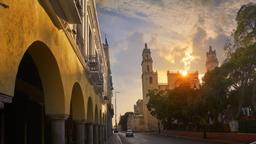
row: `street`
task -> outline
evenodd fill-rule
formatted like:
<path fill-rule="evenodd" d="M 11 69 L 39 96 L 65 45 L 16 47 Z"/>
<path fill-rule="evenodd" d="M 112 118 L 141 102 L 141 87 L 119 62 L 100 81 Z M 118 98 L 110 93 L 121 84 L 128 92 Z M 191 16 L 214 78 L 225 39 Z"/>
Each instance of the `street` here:
<path fill-rule="evenodd" d="M 210 142 L 202 140 L 196 140 L 181 138 L 171 137 L 161 136 L 150 134 L 140 133 L 136 133 L 134 137 L 130 137 L 126 138 L 125 135 L 125 133 L 120 133 L 120 137 L 122 141 L 123 144 L 219 144 L 221 143 L 214 142 Z"/>

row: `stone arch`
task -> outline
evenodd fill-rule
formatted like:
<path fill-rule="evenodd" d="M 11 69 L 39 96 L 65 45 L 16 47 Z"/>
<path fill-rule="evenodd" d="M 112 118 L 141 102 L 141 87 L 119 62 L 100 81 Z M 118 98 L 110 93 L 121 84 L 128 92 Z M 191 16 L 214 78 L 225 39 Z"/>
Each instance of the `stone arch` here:
<path fill-rule="evenodd" d="M 46 116 L 46 114 L 52 114 L 57 115 L 62 117 L 65 112 L 65 99 L 64 92 L 61 78 L 60 73 L 57 62 L 54 56 L 51 52 L 49 48 L 42 42 L 36 41 L 29 46 L 27 50 L 24 54 L 20 61 L 17 72 L 16 76 L 14 93 L 13 102 L 6 105 L 5 111 L 6 115 L 5 132 L 5 143 L 24 143 L 31 144 L 36 143 L 40 144 L 44 141 L 45 143 L 49 143 L 50 138 L 48 130 L 49 130 L 49 120 Z"/>
<path fill-rule="evenodd" d="M 92 123 L 94 118 L 93 117 L 93 105 L 91 97 L 89 97 L 87 103 L 87 122 L 88 122 Z"/>
<path fill-rule="evenodd" d="M 81 125 L 85 120 L 85 110 L 84 99 L 82 91 L 79 83 L 76 82 L 73 86 L 72 89 L 70 104 L 70 113 L 69 117 L 66 121 L 66 125 L 65 129 L 66 133 L 66 140 L 68 144 L 74 143 L 78 143 L 81 139 L 80 139 L 75 131 L 81 127 Z"/>
<path fill-rule="evenodd" d="M 61 76 L 58 64 L 55 58 L 55 57 L 48 46 L 42 42 L 38 41 L 36 41 L 30 45 L 26 53 L 28 53 L 32 58 L 36 65 L 39 72 L 40 77 L 41 77 L 44 93 L 45 106 L 45 110 L 46 114 L 51 115 L 58 115 L 63 114 L 63 116 L 66 112 L 65 105 L 65 97 L 63 85 Z"/>
<path fill-rule="evenodd" d="M 86 117 L 85 114 L 86 114 L 85 111 L 84 99 L 81 87 L 79 84 L 79 83 L 76 82 L 73 86 L 72 91 L 70 105 L 70 113 L 72 117 L 73 120 L 84 121 Z"/>

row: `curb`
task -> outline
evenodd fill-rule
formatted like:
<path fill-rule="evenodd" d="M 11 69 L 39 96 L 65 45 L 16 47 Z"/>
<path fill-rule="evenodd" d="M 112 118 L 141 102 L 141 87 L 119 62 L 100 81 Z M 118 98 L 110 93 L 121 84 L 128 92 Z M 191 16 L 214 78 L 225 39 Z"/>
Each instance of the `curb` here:
<path fill-rule="evenodd" d="M 107 144 L 123 144 L 121 139 L 119 135 L 120 134 L 113 134 L 108 141 Z"/>
<path fill-rule="evenodd" d="M 193 137 L 185 136 L 175 135 L 161 134 L 155 133 L 151 133 L 152 135 L 156 135 L 168 137 L 181 138 L 185 139 L 198 140 L 208 142 L 213 142 L 225 144 L 241 144 L 241 142 L 232 141 L 217 139 L 212 139 L 208 138 L 206 139 L 198 137 Z M 150 134 L 149 132 L 148 134 Z"/>

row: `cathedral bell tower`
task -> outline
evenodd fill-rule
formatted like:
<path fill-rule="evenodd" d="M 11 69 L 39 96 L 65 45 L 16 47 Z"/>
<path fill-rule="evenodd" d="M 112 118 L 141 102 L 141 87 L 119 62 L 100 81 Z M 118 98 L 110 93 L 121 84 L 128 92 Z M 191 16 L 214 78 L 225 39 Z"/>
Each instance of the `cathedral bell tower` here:
<path fill-rule="evenodd" d="M 147 94 L 149 90 L 157 89 L 158 87 L 158 79 L 157 72 L 154 72 L 153 69 L 153 61 L 151 56 L 151 52 L 149 48 L 148 47 L 147 43 L 145 43 L 145 48 L 143 49 L 142 56 L 142 64 L 141 62 L 142 70 L 142 82 L 143 100 L 143 106 L 144 122 L 145 130 L 157 130 L 158 126 L 157 123 L 157 119 L 151 115 L 147 108 L 147 104 L 149 100 L 149 97 L 147 97 Z"/>
<path fill-rule="evenodd" d="M 206 54 L 206 70 L 207 72 L 212 70 L 216 68 L 216 66 L 217 68 L 219 63 L 216 55 L 216 51 L 211 49 L 213 48 L 210 46 L 209 45 L 209 50 Z"/>
<path fill-rule="evenodd" d="M 153 71 L 153 65 L 152 67 L 153 61 L 151 56 L 151 52 L 150 50 L 147 46 L 147 43 L 145 43 L 145 47 L 142 54 L 142 59 L 143 57 L 142 61 L 141 66 L 142 64 L 142 73 L 152 73 Z"/>

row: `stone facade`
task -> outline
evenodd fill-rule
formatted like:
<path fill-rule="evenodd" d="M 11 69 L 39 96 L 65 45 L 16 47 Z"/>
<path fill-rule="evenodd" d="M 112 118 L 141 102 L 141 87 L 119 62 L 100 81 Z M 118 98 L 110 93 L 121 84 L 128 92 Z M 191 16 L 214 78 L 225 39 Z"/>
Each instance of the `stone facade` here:
<path fill-rule="evenodd" d="M 151 52 L 147 45 L 148 44 L 145 44 L 145 48 L 143 49 L 142 58 L 142 64 L 141 62 L 142 70 L 142 82 L 143 100 L 143 106 L 144 124 L 144 130 L 147 131 L 154 131 L 158 129 L 157 120 L 156 118 L 151 115 L 147 108 L 147 104 L 149 100 L 149 96 L 148 98 L 147 95 L 148 91 L 154 89 L 158 89 L 158 78 L 157 71 L 156 73 L 153 69 L 153 60 L 151 56 Z"/>
<path fill-rule="evenodd" d="M 134 106 L 134 113 L 137 114 L 143 114 L 143 101 L 144 100 L 140 99 L 138 100 L 137 100 L 136 104 Z"/>
<path fill-rule="evenodd" d="M 168 70 L 167 75 L 167 79 L 168 81 L 167 85 L 167 89 L 171 89 L 170 90 L 175 88 L 179 86 L 181 86 L 179 85 L 185 82 L 190 83 L 188 84 L 192 87 L 190 88 L 196 88 L 197 90 L 200 86 L 200 82 L 198 76 L 198 72 L 193 72 L 189 73 L 185 76 L 183 75 L 179 72 L 169 72 Z"/>
<path fill-rule="evenodd" d="M 128 129 L 132 129 L 134 131 L 144 131 L 144 122 L 143 107 L 143 100 L 139 99 L 134 106 L 134 113 L 130 114 L 129 115 L 127 121 L 127 127 Z"/>
<path fill-rule="evenodd" d="M 138 132 L 144 131 L 144 116 L 142 114 L 138 114 L 132 113 L 134 114 L 129 114 L 127 122 L 127 127 L 128 129 L 132 129 L 133 131 Z"/>
<path fill-rule="evenodd" d="M 14 0 L 5 0 L 0 2 L 1 27 L 0 40 L 1 45 L 0 52 L 0 126 L 0 144 L 9 143 L 40 144 L 46 143 L 53 144 L 63 144 L 70 143 L 85 144 L 83 143 L 96 144 L 103 143 L 111 132 L 111 127 L 109 124 L 112 118 L 113 112 L 111 101 L 112 93 L 112 88 L 111 75 L 107 43 L 102 44 L 101 39 L 96 10 L 96 5 L 94 0 L 35 0 L 28 0 L 24 1 Z"/>

